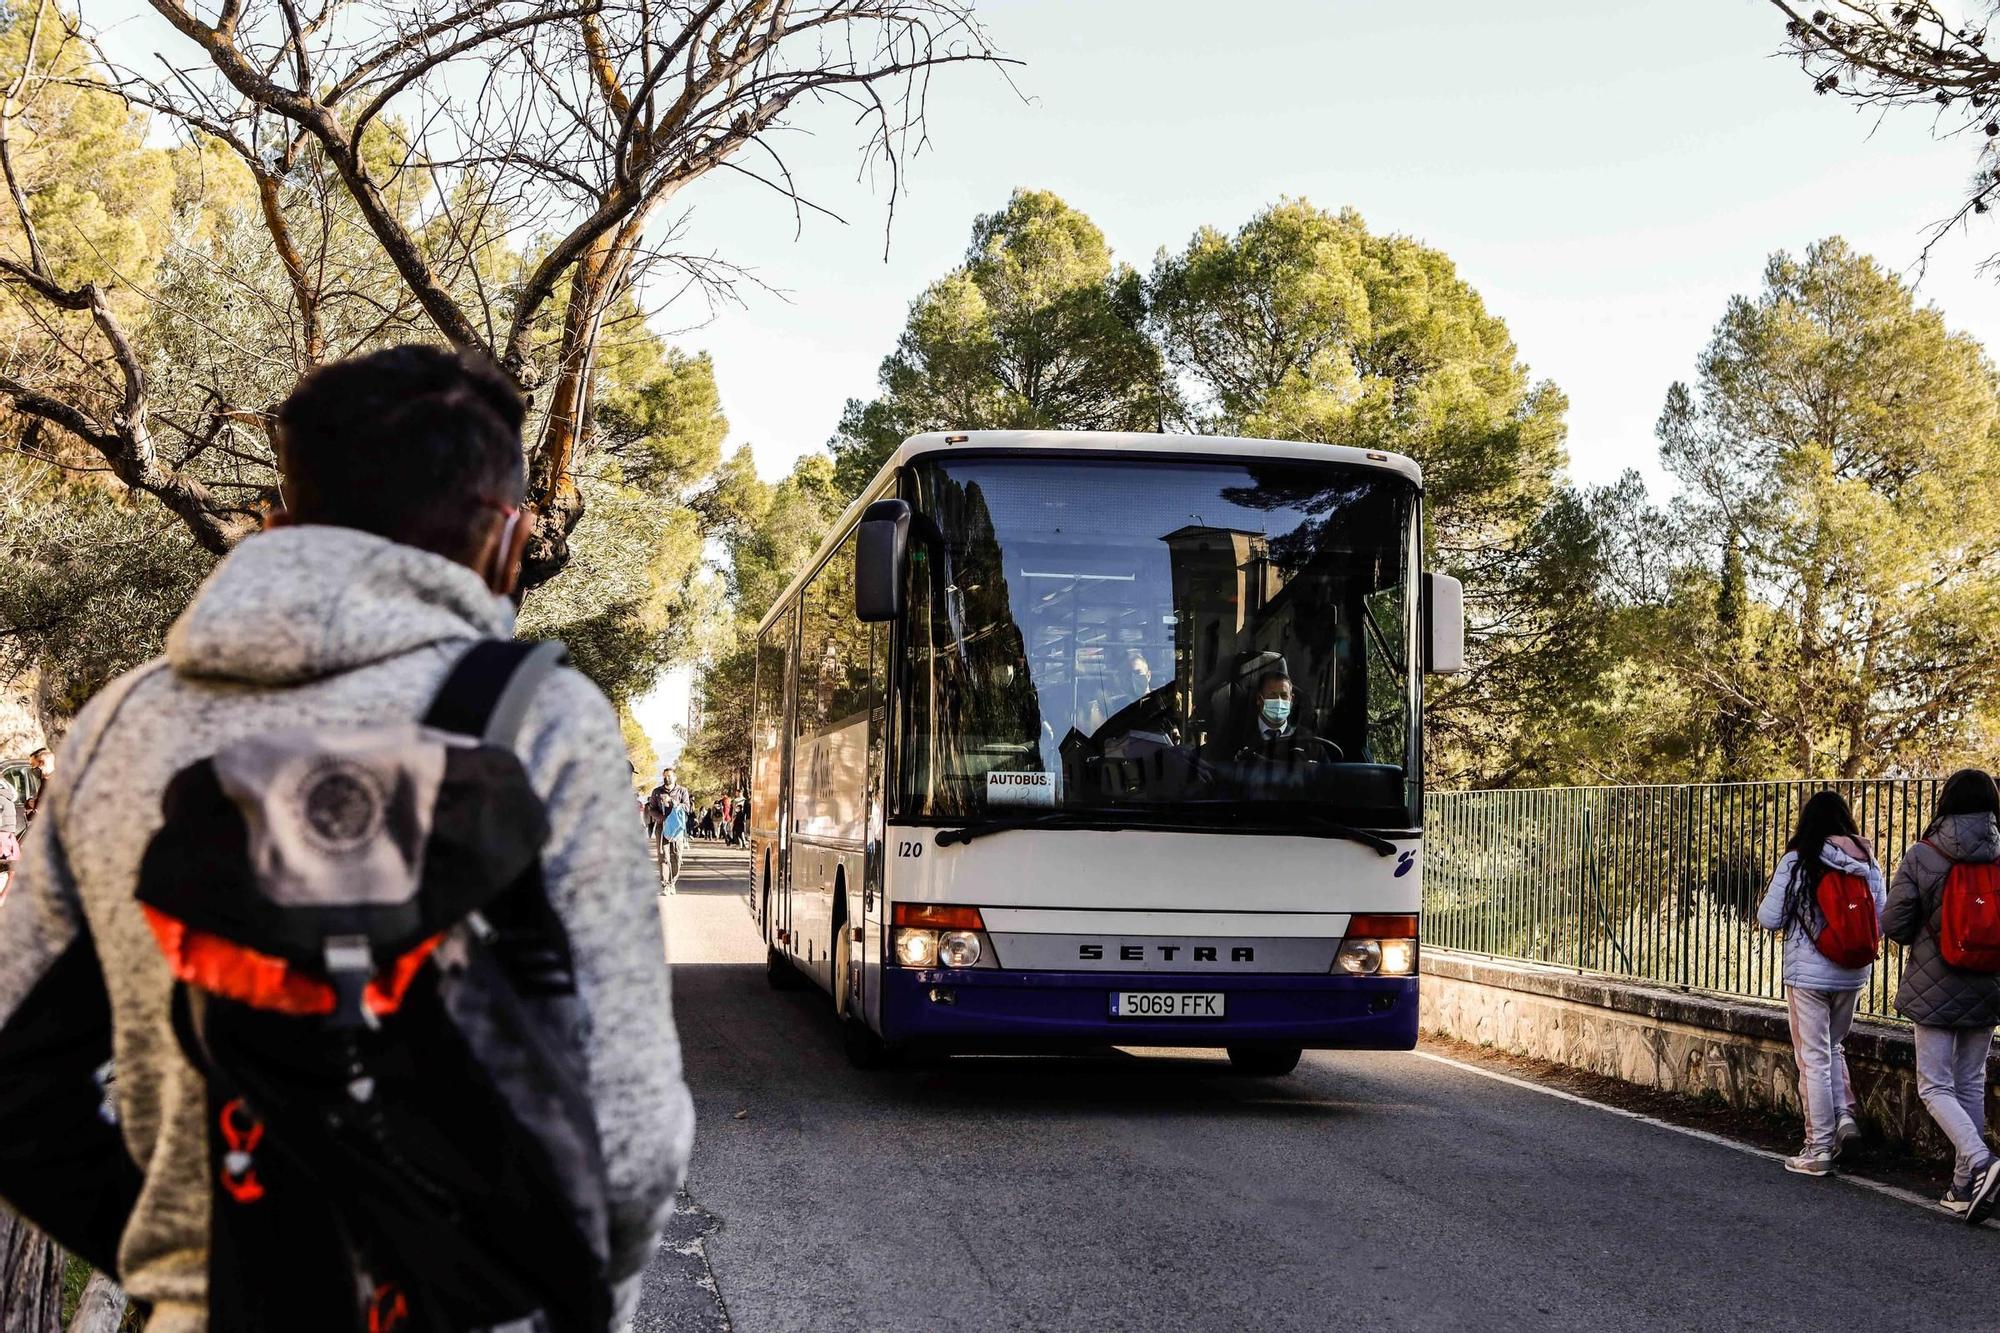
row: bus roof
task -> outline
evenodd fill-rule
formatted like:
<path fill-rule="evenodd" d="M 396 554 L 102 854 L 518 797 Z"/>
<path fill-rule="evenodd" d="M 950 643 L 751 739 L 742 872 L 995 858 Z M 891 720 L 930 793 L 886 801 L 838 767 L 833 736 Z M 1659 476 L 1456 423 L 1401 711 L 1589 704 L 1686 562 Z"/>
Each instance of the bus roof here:
<path fill-rule="evenodd" d="M 912 459 L 933 454 L 979 450 L 1132 453 L 1186 453 L 1192 458 L 1275 458 L 1338 463 L 1393 471 L 1422 487 L 1421 469 L 1413 459 L 1401 454 L 1330 444 L 1240 437 L 1147 432 L 976 430 L 961 432 L 932 432 L 911 436 L 900 445 L 834 525 L 826 539 L 760 619 L 756 632 L 760 637 L 780 609 L 788 604 L 859 518 L 859 511 L 873 498 L 878 497 L 886 480 Z"/>

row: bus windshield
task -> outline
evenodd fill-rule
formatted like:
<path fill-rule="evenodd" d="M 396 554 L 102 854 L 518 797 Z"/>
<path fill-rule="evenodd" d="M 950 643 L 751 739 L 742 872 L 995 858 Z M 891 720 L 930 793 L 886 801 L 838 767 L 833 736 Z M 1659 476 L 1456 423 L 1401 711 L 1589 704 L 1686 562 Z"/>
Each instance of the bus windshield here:
<path fill-rule="evenodd" d="M 1315 824 L 1414 827 L 1420 797 L 1416 707 L 1415 484 L 1389 469 L 1265 458 L 1172 460 L 1153 455 L 1056 457 L 924 456 L 912 464 L 904 490 L 913 507 L 909 608 L 900 663 L 902 708 L 896 804 L 900 818 L 996 821 L 1057 811 L 1143 826 L 1311 832 Z"/>

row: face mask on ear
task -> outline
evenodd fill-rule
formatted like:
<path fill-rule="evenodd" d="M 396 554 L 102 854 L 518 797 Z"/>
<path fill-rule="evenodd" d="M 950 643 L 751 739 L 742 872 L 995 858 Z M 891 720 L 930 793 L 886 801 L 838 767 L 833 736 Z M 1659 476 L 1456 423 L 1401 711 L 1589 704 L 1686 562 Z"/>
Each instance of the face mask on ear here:
<path fill-rule="evenodd" d="M 490 588 L 496 591 L 507 581 L 509 556 L 515 536 L 526 514 L 526 508 L 488 500 L 481 503 L 500 512 L 503 517 L 503 523 L 495 548 L 495 565 L 484 574 Z M 513 587 L 507 595 L 517 608 L 521 605 L 525 590 L 517 577 Z"/>
<path fill-rule="evenodd" d="M 1287 723 L 1292 707 L 1291 700 L 1280 698 L 1270 698 L 1262 701 L 1261 709 L 1263 717 L 1273 726 L 1282 727 Z"/>

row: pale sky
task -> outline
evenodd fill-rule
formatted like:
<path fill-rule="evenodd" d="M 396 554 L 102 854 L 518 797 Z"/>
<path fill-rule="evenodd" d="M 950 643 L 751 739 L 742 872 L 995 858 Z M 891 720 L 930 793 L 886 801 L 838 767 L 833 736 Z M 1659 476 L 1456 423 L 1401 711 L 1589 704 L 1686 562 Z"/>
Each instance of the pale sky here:
<path fill-rule="evenodd" d="M 1652 428 L 1669 382 L 1687 376 L 1730 294 L 1755 290 L 1767 254 L 1837 232 L 1899 271 L 1915 262 L 1931 224 L 1951 210 L 1972 167 L 1970 144 L 1933 142 L 1922 111 L 1875 119 L 1834 98 L 1817 98 L 1796 66 L 1775 56 L 1784 18 L 1763 0 L 1535 0 L 1510 6 L 1468 0 L 978 0 L 994 42 L 1023 63 L 1008 81 L 976 66 L 942 71 L 933 79 L 928 150 L 907 163 L 887 261 L 882 257 L 887 190 L 857 176 L 859 135 L 840 106 L 806 110 L 782 141 L 789 165 L 811 197 L 847 218 L 846 226 L 809 213 L 798 236 L 789 207 L 758 184 L 724 171 L 694 183 L 677 203 L 691 214 L 682 246 L 746 265 L 782 296 L 745 287 L 745 304 L 709 318 L 686 303 L 660 312 L 657 327 L 714 356 L 734 444 L 749 441 L 767 478 L 827 441 L 847 397 L 869 395 L 914 296 L 960 260 L 974 214 L 999 208 L 1017 185 L 1052 189 L 1097 221 L 1120 258 L 1144 270 L 1160 246 L 1179 247 L 1203 223 L 1231 230 L 1282 194 L 1359 209 L 1376 231 L 1406 233 L 1445 250 L 1511 330 L 1525 362 L 1568 394 L 1572 475 L 1593 483 L 1639 465 L 1659 484 Z M 1987 223 L 1936 248 L 1920 291 L 1959 329 L 2000 339 L 2000 286 L 1975 270 L 2000 244 L 2000 229 Z M 685 680 L 670 681 L 643 712 L 664 751 L 685 714 Z"/>
<path fill-rule="evenodd" d="M 909 164 L 886 264 L 881 256 L 885 195 L 855 181 L 854 137 L 837 114 L 803 117 L 817 134 L 791 136 L 788 161 L 816 197 L 849 219 L 846 227 L 808 214 L 801 238 L 784 203 L 743 178 L 710 177 L 682 197 L 694 210 L 686 243 L 747 263 L 790 300 L 759 292 L 679 340 L 713 353 L 734 442 L 750 441 L 767 477 L 828 440 L 846 398 L 869 395 L 914 296 L 961 258 L 974 214 L 999 208 L 1014 186 L 1049 187 L 1100 224 L 1118 256 L 1144 270 L 1160 245 L 1179 247 L 1203 223 L 1231 230 L 1281 194 L 1360 210 L 1374 230 L 1406 233 L 1445 250 L 1511 330 L 1526 363 L 1567 392 L 1573 475 L 1600 482 L 1633 465 L 1655 470 L 1653 427 L 1669 382 L 1687 376 L 1730 294 L 1755 290 L 1767 254 L 1837 232 L 1899 271 L 1916 261 L 1931 224 L 1952 210 L 1973 163 L 1968 142 L 1935 142 L 1921 110 L 1876 122 L 1838 99 L 1817 97 L 1795 64 L 1773 56 L 1785 21 L 1765 0 L 1540 0 L 1508 7 L 1474 0 L 1242 0 L 988 0 L 980 6 L 996 44 L 1026 64 L 1013 75 L 1027 102 L 987 70 L 943 71 L 933 84 L 930 150 Z M 1990 223 L 1938 246 L 1920 290 L 1959 329 L 2000 337 L 2000 286 L 1975 268 L 2000 242 Z M 662 327 L 694 319 L 668 310 Z"/>

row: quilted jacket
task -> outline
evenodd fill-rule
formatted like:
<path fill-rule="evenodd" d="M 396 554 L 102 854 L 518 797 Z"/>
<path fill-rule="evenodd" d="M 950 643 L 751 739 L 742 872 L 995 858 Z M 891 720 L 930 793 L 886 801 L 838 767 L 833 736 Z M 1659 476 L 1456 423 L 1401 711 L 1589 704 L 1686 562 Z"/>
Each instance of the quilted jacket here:
<path fill-rule="evenodd" d="M 1944 880 L 1952 861 L 1993 862 L 2000 859 L 2000 828 L 1991 814 L 1978 813 L 1950 816 L 1925 841 L 1912 845 L 1903 857 L 1892 882 L 1883 923 L 1886 936 L 1909 947 L 1895 1005 L 1904 1016 L 1921 1025 L 1954 1028 L 1991 1028 L 2000 1024 L 2000 973 L 1971 972 L 1952 967 L 1941 957 L 1938 938 Z"/>

